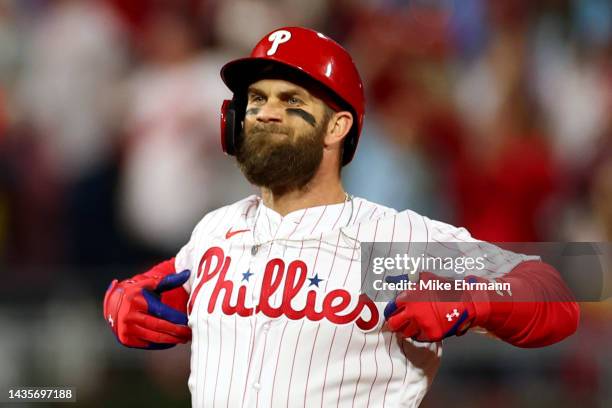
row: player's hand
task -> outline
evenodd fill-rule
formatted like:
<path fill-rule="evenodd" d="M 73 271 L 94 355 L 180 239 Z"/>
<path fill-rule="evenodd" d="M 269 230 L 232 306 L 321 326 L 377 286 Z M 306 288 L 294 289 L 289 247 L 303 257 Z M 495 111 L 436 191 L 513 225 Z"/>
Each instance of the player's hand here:
<path fill-rule="evenodd" d="M 465 334 L 475 319 L 475 309 L 469 293 L 460 291 L 444 291 L 422 290 L 418 289 L 403 291 L 392 301 L 387 304 L 384 313 L 389 329 L 406 338 L 411 338 L 418 341 L 429 342 L 440 341 L 449 336 Z M 453 280 L 443 278 L 428 272 L 424 272 L 420 274 L 420 281 L 437 280 L 453 284 Z"/>
<path fill-rule="evenodd" d="M 120 282 L 113 280 L 105 295 L 104 302 L 104 316 L 110 327 L 120 343 L 128 347 L 151 349 L 164 349 L 172 347 L 179 343 L 185 343 L 191 340 L 191 329 L 187 326 L 188 320 L 185 312 L 187 296 L 182 286 L 189 278 L 190 271 L 186 270 L 175 274 L 173 259 L 162 263 L 153 268 L 149 271 Z M 167 304 L 173 304 L 173 308 Z"/>

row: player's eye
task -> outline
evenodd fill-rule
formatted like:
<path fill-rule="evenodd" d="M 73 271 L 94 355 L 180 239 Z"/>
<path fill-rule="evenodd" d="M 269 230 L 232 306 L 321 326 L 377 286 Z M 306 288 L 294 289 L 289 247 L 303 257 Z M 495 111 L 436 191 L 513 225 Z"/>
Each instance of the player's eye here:
<path fill-rule="evenodd" d="M 289 97 L 287 101 L 289 105 L 298 105 L 302 103 L 302 102 L 299 98 L 295 97 Z"/>
<path fill-rule="evenodd" d="M 260 103 L 265 101 L 265 99 L 263 96 L 256 94 L 251 94 L 249 97 L 249 101 L 253 103 Z"/>

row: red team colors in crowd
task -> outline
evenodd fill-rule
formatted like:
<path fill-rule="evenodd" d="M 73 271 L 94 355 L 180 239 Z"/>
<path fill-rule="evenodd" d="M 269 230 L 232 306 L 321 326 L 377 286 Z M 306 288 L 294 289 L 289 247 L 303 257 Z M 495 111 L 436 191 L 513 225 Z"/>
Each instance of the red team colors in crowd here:
<path fill-rule="evenodd" d="M 480 243 L 467 230 L 429 219 L 410 210 L 398 211 L 345 193 L 340 178 L 341 168 L 353 159 L 364 120 L 364 98 L 361 78 L 348 52 L 323 34 L 305 28 L 287 27 L 269 33 L 256 45 L 249 57 L 226 63 L 220 74 L 234 96 L 222 104 L 221 137 L 224 152 L 235 157 L 247 180 L 261 189 L 261 196 L 254 195 L 204 215 L 177 256 L 125 281 L 113 281 L 104 298 L 104 317 L 120 343 L 131 348 L 160 349 L 191 341 L 191 371 L 188 383 L 193 407 L 338 407 L 417 407 L 429 388 L 441 361 L 442 339 L 476 329 L 519 347 L 539 347 L 553 344 L 576 332 L 580 308 L 555 269 L 536 257 L 510 253 L 492 245 L 483 246 L 485 267 L 463 278 L 471 282 L 498 282 L 510 284 L 511 292 L 464 290 L 450 301 L 438 291 L 403 291 L 391 303 L 363 293 L 361 242 L 398 243 L 411 255 L 418 243 Z M 421 280 L 451 280 L 422 269 L 417 275 Z"/>

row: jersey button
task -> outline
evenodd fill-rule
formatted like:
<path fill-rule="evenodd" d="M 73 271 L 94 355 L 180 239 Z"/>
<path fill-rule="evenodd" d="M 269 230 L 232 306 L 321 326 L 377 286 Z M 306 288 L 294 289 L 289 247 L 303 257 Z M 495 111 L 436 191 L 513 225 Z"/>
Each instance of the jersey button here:
<path fill-rule="evenodd" d="M 258 382 L 256 382 L 252 384 L 253 389 L 258 390 L 256 391 L 260 390 L 261 386 L 262 385 Z"/>

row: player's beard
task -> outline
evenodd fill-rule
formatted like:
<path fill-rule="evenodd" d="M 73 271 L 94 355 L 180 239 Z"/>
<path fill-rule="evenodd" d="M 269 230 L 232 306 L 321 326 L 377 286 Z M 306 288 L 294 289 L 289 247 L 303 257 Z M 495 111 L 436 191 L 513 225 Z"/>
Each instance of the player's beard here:
<path fill-rule="evenodd" d="M 324 141 L 324 131 L 328 123 L 321 123 L 311 130 L 303 133 L 296 133 L 295 129 L 274 123 L 257 123 L 247 132 L 243 131 L 242 142 L 237 154 L 237 160 L 241 170 L 249 182 L 257 186 L 267 188 L 276 194 L 281 194 L 286 192 L 304 188 L 314 176 L 322 161 Z"/>

